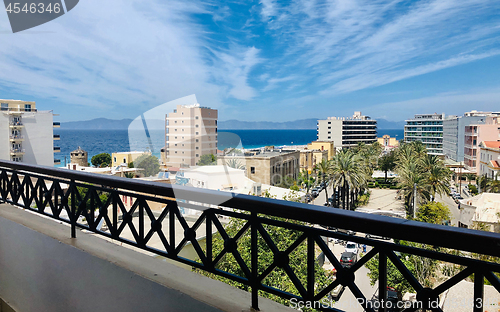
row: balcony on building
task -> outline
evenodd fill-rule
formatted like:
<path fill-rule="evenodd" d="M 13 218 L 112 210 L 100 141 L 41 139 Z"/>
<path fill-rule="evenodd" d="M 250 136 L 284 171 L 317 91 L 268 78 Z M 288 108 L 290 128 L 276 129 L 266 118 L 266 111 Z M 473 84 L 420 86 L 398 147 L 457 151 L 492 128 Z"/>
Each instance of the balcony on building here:
<path fill-rule="evenodd" d="M 24 155 L 25 153 L 25 149 L 19 148 L 11 148 L 10 151 L 11 156 Z"/>
<path fill-rule="evenodd" d="M 60 147 L 56 147 L 56 145 L 53 149 L 54 152 L 57 153 L 61 151 L 61 148 Z"/>
<path fill-rule="evenodd" d="M 500 293 L 500 281 L 494 274 L 500 272 L 500 265 L 486 261 L 469 259 L 471 252 L 500 257 L 500 238 L 497 233 L 483 232 L 314 205 L 161 183 L 135 179 L 128 179 L 63 169 L 24 164 L 0 160 L 0 307 L 7 311 L 224 311 L 295 311 L 258 295 L 263 292 L 287 299 L 320 300 L 340 284 L 346 287 L 346 293 L 352 290 L 354 306 L 330 311 L 374 311 L 368 307 L 359 306 L 356 298 L 372 299 L 358 289 L 362 282 L 356 272 L 372 257 L 379 257 L 376 295 L 384 299 L 387 295 L 387 277 L 389 260 L 411 284 L 420 300 L 432 299 L 473 274 L 473 289 L 466 295 L 470 298 L 469 311 L 483 311 L 472 308 L 472 303 L 488 299 L 492 290 Z M 419 283 L 408 268 L 400 268 L 399 252 L 460 265 L 457 272 L 449 272 L 451 277 L 432 290 Z M 328 245 L 335 238 L 373 246 L 352 268 L 342 268 Z M 317 290 L 315 280 L 316 251 L 323 253 L 323 257 L 336 265 L 337 273 L 323 290 Z M 280 250 L 268 232 L 273 226 L 300 232 L 300 237 L 287 249 Z M 264 274 L 280 269 L 298 288 L 297 295 L 283 292 L 265 280 Z M 297 279 L 288 257 L 302 244 L 307 245 L 307 260 L 299 264 L 308 273 L 304 280 Z M 339 228 L 372 235 L 421 243 L 434 247 L 425 250 L 359 235 L 352 236 L 330 228 Z M 233 257 L 243 270 L 239 274 L 216 268 L 216 259 L 225 256 Z M 192 268 L 203 270 L 247 286 L 248 292 L 192 272 Z M 233 237 L 226 236 L 225 225 L 229 217 L 241 220 L 241 231 Z M 253 248 L 249 257 L 241 259 L 240 243 L 247 234 Z M 216 234 L 221 233 L 223 248 L 222 254 L 213 254 L 212 243 Z M 271 266 L 263 272 L 258 271 L 258 263 L 265 257 L 273 259 Z M 258 252 L 260 244 L 269 245 L 271 254 L 263 255 Z M 98 192 L 109 193 L 108 201 L 100 203 Z M 183 209 L 195 211 L 190 220 L 184 213 Z M 78 198 L 81 189 L 86 189 L 85 198 Z M 462 253 L 445 253 L 448 248 Z M 493 286 L 485 286 L 485 280 L 490 281 Z"/>
<path fill-rule="evenodd" d="M 60 135 L 58 134 L 54 134 L 53 136 L 53 140 L 60 140 Z"/>
<path fill-rule="evenodd" d="M 60 122 L 53 122 L 53 127 L 56 128 L 60 128 Z"/>
<path fill-rule="evenodd" d="M 13 135 L 9 136 L 9 141 L 14 142 L 20 141 L 24 141 L 24 136 L 22 135 Z"/>
<path fill-rule="evenodd" d="M 9 127 L 12 128 L 20 128 L 24 127 L 24 125 L 22 121 L 20 120 L 18 121 L 10 121 L 9 123 Z"/>
<path fill-rule="evenodd" d="M 61 160 L 59 159 L 54 159 L 54 164 L 56 165 L 60 165 L 61 164 Z"/>

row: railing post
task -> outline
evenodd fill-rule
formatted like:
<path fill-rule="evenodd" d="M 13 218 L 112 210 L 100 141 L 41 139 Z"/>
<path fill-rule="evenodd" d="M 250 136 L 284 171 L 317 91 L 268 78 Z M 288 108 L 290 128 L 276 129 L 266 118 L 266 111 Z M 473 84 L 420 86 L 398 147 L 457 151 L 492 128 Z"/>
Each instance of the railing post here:
<path fill-rule="evenodd" d="M 474 312 L 483 312 L 484 302 L 484 276 L 482 272 L 476 271 L 474 275 Z"/>
<path fill-rule="evenodd" d="M 258 252 L 257 229 L 257 223 L 258 221 L 256 212 L 252 212 L 251 215 L 251 261 L 252 283 L 252 309 L 259 311 L 258 300 Z"/>
<path fill-rule="evenodd" d="M 386 312 L 387 290 L 387 256 L 385 252 L 386 251 L 380 251 L 379 254 L 379 293 L 378 297 L 381 308 L 379 311 L 384 312 Z"/>
<path fill-rule="evenodd" d="M 73 178 L 71 181 L 71 188 L 70 186 L 71 192 L 71 219 L 70 217 L 71 225 L 71 238 L 76 238 L 76 196 L 75 191 L 77 190 L 76 188 L 75 181 Z"/>

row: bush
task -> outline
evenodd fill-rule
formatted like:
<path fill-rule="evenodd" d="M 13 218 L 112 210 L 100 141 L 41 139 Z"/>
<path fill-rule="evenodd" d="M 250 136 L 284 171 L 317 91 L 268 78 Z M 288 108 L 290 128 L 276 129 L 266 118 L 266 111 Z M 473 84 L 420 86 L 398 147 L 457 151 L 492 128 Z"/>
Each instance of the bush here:
<path fill-rule="evenodd" d="M 103 167 L 107 166 L 111 164 L 111 155 L 107 153 L 101 153 L 92 157 L 91 160 L 92 165 L 96 167 Z"/>
<path fill-rule="evenodd" d="M 468 188 L 471 194 L 477 195 L 478 193 L 477 187 L 474 185 L 470 184 L 469 183 Z"/>

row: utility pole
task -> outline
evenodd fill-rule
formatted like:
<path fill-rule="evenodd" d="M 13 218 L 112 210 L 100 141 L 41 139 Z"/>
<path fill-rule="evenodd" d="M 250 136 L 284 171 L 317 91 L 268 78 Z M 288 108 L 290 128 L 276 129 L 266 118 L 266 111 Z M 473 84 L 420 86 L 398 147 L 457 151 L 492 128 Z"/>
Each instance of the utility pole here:
<path fill-rule="evenodd" d="M 414 188 L 413 193 L 414 191 L 413 198 L 413 219 L 416 219 L 416 214 L 417 198 L 417 186 L 415 182 L 414 184 Z"/>
<path fill-rule="evenodd" d="M 462 172 L 462 162 L 460 162 L 459 175 L 459 193 L 461 196 L 462 192 L 461 186 L 462 178 L 461 180 Z"/>

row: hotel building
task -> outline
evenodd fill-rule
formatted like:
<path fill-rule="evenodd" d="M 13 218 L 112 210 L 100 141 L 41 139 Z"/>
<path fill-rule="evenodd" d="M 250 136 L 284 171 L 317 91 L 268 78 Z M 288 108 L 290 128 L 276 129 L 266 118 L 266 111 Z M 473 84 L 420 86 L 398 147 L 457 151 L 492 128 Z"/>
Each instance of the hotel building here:
<path fill-rule="evenodd" d="M 496 141 L 500 140 L 500 114 L 494 113 L 487 117 L 486 116 L 485 124 L 477 124 L 466 126 L 465 129 L 464 156 L 464 164 L 466 169 L 476 173 L 480 173 L 480 155 L 479 144 L 484 141 Z"/>
<path fill-rule="evenodd" d="M 406 124 L 404 130 L 404 142 L 408 143 L 414 141 L 421 141 L 425 146 L 427 148 L 428 154 L 443 156 L 443 121 L 446 114 L 438 114 L 416 114 L 413 119 L 406 120 Z"/>
<path fill-rule="evenodd" d="M 198 103 L 191 105 L 178 105 L 174 112 L 166 115 L 166 130 L 164 156 L 166 166 L 183 167 L 196 165 L 202 155 L 210 154 L 217 155 L 217 128 L 218 110 L 205 107 L 201 107 Z"/>
<path fill-rule="evenodd" d="M 356 146 L 358 143 L 363 142 L 367 144 L 373 143 L 377 141 L 376 130 L 377 132 L 377 121 L 372 119 L 368 116 L 361 115 L 361 112 L 355 112 L 352 117 L 329 117 L 325 120 L 318 120 L 317 125 L 317 135 L 318 141 L 333 141 L 336 149 Z"/>
<path fill-rule="evenodd" d="M 60 164 L 60 160 L 54 159 L 54 152 L 60 152 L 60 147 L 54 147 L 54 140 L 59 140 L 60 136 L 53 134 L 53 128 L 61 126 L 59 122 L 53 122 L 53 111 L 37 111 L 35 102 L 31 102 L 16 100 L 0 100 L 0 159 L 47 166 L 54 166 L 54 164 Z"/>
<path fill-rule="evenodd" d="M 484 175 L 492 179 L 498 176 L 500 179 L 500 140 L 498 141 L 484 141 L 480 143 L 480 154 L 479 175 L 483 176 Z"/>
<path fill-rule="evenodd" d="M 472 111 L 464 114 L 464 116 L 448 116 L 443 121 L 443 152 L 446 158 L 450 159 L 457 162 L 464 162 L 464 145 L 465 127 L 474 124 L 485 124 L 486 116 L 492 112 L 482 112 Z"/>

